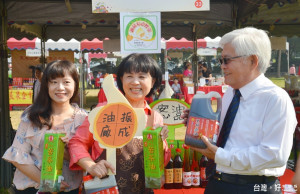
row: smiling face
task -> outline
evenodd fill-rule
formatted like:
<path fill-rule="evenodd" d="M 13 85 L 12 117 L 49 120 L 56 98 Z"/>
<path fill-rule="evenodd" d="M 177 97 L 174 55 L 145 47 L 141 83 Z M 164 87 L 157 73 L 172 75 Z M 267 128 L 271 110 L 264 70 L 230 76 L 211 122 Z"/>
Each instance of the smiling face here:
<path fill-rule="evenodd" d="M 49 95 L 52 101 L 52 103 L 62 104 L 66 103 L 70 103 L 70 99 L 71 99 L 74 93 L 75 87 L 75 82 L 72 77 L 69 73 L 65 73 L 65 76 L 63 77 L 56 77 L 55 79 L 51 79 L 48 83 L 48 85 Z"/>
<path fill-rule="evenodd" d="M 237 58 L 233 59 L 229 59 L 228 64 L 221 63 L 221 67 L 224 73 L 225 83 L 229 85 L 234 89 L 238 89 L 242 87 L 250 82 L 257 77 L 260 73 L 259 73 L 257 68 L 258 64 L 257 58 L 254 56 L 246 56 L 244 57 Z M 236 57 L 237 55 L 235 52 L 235 50 L 231 44 L 227 43 L 226 45 L 225 43 L 222 53 L 222 58 L 227 58 Z"/>
<path fill-rule="evenodd" d="M 153 86 L 155 82 L 155 81 L 151 76 L 149 72 L 147 73 L 142 72 L 134 73 L 136 72 L 133 72 L 129 73 L 124 73 L 123 77 L 121 77 L 121 79 L 125 96 L 132 106 L 136 108 L 143 108 L 145 98 L 150 91 Z"/>

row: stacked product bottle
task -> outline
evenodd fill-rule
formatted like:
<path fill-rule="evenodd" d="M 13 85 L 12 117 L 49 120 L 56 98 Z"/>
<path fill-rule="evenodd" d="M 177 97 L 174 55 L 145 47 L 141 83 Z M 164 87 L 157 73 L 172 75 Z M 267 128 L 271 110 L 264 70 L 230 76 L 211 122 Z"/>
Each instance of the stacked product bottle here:
<path fill-rule="evenodd" d="M 173 185 L 174 189 L 181 189 L 182 187 L 182 171 L 183 163 L 180 155 L 181 151 L 178 147 L 176 150 L 176 155 L 174 159 L 173 168 L 174 166 L 173 170 L 174 176 L 173 182 L 174 181 Z"/>
<path fill-rule="evenodd" d="M 183 188 L 188 189 L 190 189 L 192 184 L 191 175 L 192 171 L 191 173 L 190 158 L 190 151 L 189 147 L 185 145 L 184 148 L 185 152 L 184 150 L 184 156 L 183 173 Z"/>
<path fill-rule="evenodd" d="M 173 182 L 174 178 L 173 167 L 174 167 L 172 157 L 169 162 L 165 168 L 165 181 L 164 188 L 167 189 L 173 189 L 174 185 L 173 187 L 174 180 Z"/>
<path fill-rule="evenodd" d="M 208 160 L 206 156 L 202 155 L 199 166 L 200 166 L 200 187 L 201 187 L 205 188 L 208 182 L 205 171 L 206 171 L 206 167 Z"/>
<path fill-rule="evenodd" d="M 192 175 L 191 173 L 192 179 L 192 187 L 194 188 L 198 188 L 200 185 L 200 171 L 198 156 L 199 155 L 198 152 L 194 151 L 193 155 L 192 166 Z"/>

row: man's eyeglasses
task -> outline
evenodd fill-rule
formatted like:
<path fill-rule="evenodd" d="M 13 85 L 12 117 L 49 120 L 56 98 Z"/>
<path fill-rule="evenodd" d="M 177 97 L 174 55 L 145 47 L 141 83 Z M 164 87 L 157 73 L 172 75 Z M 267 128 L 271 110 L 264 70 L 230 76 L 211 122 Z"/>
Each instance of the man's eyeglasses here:
<path fill-rule="evenodd" d="M 242 57 L 246 56 L 247 55 L 243 55 L 234 57 L 229 57 L 225 58 L 227 57 L 223 58 L 220 58 L 219 60 L 220 64 L 223 64 L 224 62 L 225 65 L 229 63 L 230 61 L 230 60 Z"/>

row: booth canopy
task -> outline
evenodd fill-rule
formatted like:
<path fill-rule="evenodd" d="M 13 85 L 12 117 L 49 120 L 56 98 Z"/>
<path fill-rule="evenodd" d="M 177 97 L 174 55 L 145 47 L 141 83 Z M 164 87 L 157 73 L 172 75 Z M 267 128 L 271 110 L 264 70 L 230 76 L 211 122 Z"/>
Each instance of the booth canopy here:
<path fill-rule="evenodd" d="M 62 50 L 69 51 L 67 50 L 74 51 L 80 51 L 80 42 L 74 39 L 72 39 L 69 41 L 67 41 L 63 39 L 59 39 L 58 41 L 54 41 L 50 39 L 45 43 L 45 50 L 56 50 L 60 51 Z M 18 40 L 14 38 L 11 38 L 7 40 L 7 45 L 10 50 L 14 50 L 33 49 L 41 49 L 41 41 L 39 38 L 35 38 L 31 40 L 24 38 L 20 40 Z"/>
<path fill-rule="evenodd" d="M 252 26 L 261 27 L 270 31 L 270 35 L 300 35 L 299 24 L 300 24 L 299 17 L 299 1 L 295 0 L 253 0 L 249 1 L 241 0 L 210 0 L 210 11 L 161 12 L 161 36 L 167 39 L 174 37 L 177 39 L 184 37 L 188 40 L 192 40 L 194 35 L 193 30 L 194 25 L 196 26 L 195 31 L 197 38 L 221 36 L 238 26 Z M 8 22 L 9 26 L 8 31 L 8 37 L 14 37 L 18 39 L 25 37 L 29 38 L 40 37 L 43 33 L 47 39 L 57 40 L 60 38 L 67 40 L 74 38 L 78 40 L 98 38 L 100 41 L 107 37 L 111 39 L 120 39 L 120 19 L 118 13 L 109 13 L 93 14 L 91 8 L 91 0 L 78 0 L 70 2 L 70 10 L 64 1 L 52 0 L 43 1 L 33 0 L 6 0 L 7 14 Z M 270 14 L 264 14 L 267 10 Z"/>
<path fill-rule="evenodd" d="M 217 37 L 213 39 L 212 39 L 209 37 L 205 37 L 204 39 L 206 42 L 206 48 L 217 48 L 219 47 L 219 43 L 221 39 L 221 37 Z"/>
<path fill-rule="evenodd" d="M 296 36 L 300 36 L 300 0 L 294 2 L 290 0 L 284 1 L 272 1 L 276 3 L 261 3 L 257 11 L 252 13 L 250 17 L 244 18 L 240 21 L 242 26 L 254 26 L 261 29 L 268 31 L 271 36 L 285 36 L 289 37 Z"/>
<path fill-rule="evenodd" d="M 167 46 L 165 46 L 167 50 L 185 50 L 192 49 L 194 48 L 193 43 L 193 41 L 190 41 L 185 38 L 180 38 L 182 39 L 178 40 L 173 37 L 168 40 L 166 40 L 164 41 L 166 45 Z M 197 40 L 197 48 L 218 48 L 219 46 L 219 42 L 221 38 L 222 37 L 217 37 L 214 39 L 209 38 L 211 37 L 205 37 L 207 38 Z"/>
<path fill-rule="evenodd" d="M 48 40 L 45 44 L 45 50 L 59 50 L 84 51 L 88 51 L 103 52 L 103 42 L 96 38 L 90 41 L 86 39 L 80 42 L 74 39 L 67 41 L 63 39 L 59 39 L 58 41 Z M 25 38 L 18 40 L 14 38 L 10 38 L 7 42 L 8 48 L 11 50 L 35 49 L 41 49 L 41 41 L 38 37 L 31 40 Z M 163 49 L 172 50 L 193 49 L 193 41 L 189 41 L 184 38 L 178 40 L 173 37 L 168 40 L 162 39 L 161 42 L 161 48 Z M 197 48 L 217 48 L 219 43 L 220 37 L 213 39 L 209 37 L 205 37 L 207 38 L 197 40 Z"/>
<path fill-rule="evenodd" d="M 26 39 L 28 38 L 23 38 L 20 40 L 18 40 L 14 38 L 11 38 L 7 40 L 7 45 L 10 50 L 17 50 L 30 49 L 34 49 L 36 48 L 36 44 L 35 43 L 37 38 L 35 38 L 32 40 Z"/>
<path fill-rule="evenodd" d="M 103 41 L 98 40 L 100 39 L 95 38 L 91 41 L 90 41 L 86 39 L 82 41 L 81 40 L 80 46 L 81 44 L 81 50 L 84 51 L 103 51 Z"/>
<path fill-rule="evenodd" d="M 74 39 L 67 41 L 61 38 L 57 41 L 55 41 L 51 39 L 47 40 L 45 44 L 45 49 L 48 50 L 57 50 L 59 51 L 64 50 L 69 51 L 67 50 L 74 51 L 80 51 L 80 42 Z M 37 49 L 41 49 L 41 40 L 39 39 L 37 39 L 36 43 L 36 47 Z"/>
<path fill-rule="evenodd" d="M 92 58 L 97 58 L 98 59 L 103 58 L 103 59 L 107 58 L 107 53 L 89 53 L 88 56 L 88 63 L 89 65 Z"/>

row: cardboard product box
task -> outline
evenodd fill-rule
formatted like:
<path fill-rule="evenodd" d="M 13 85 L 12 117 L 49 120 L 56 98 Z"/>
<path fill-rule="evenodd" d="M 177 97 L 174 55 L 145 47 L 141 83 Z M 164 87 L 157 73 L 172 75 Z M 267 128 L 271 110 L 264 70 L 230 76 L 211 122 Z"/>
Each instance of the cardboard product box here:
<path fill-rule="evenodd" d="M 195 94 L 195 90 L 194 83 L 190 82 L 189 83 L 185 82 L 184 83 L 183 85 L 185 85 L 183 86 L 187 88 L 187 94 Z"/>
<path fill-rule="evenodd" d="M 41 181 L 39 191 L 42 192 L 59 192 L 60 190 L 60 184 L 63 179 L 62 172 L 63 165 L 64 151 L 65 143 L 59 138 L 65 136 L 65 134 L 57 133 L 59 134 L 47 133 L 49 134 L 45 134 L 44 143 L 44 147 L 42 163 L 41 177 Z"/>
<path fill-rule="evenodd" d="M 194 87 L 194 83 L 186 83 L 185 81 L 184 85 L 187 87 Z"/>
<path fill-rule="evenodd" d="M 88 194 L 119 194 L 118 187 L 116 186 L 114 187 L 107 188 L 105 189 L 100 191 L 96 191 Z"/>
<path fill-rule="evenodd" d="M 113 187 L 100 191 L 100 193 L 98 192 L 92 193 L 95 194 L 119 194 L 118 187 L 116 186 L 114 187 Z"/>
<path fill-rule="evenodd" d="M 109 175 L 108 177 L 102 178 L 94 177 L 91 175 L 87 175 L 83 177 L 84 189 L 86 194 L 117 194 L 119 193 L 118 190 L 117 184 L 115 179 L 115 175 Z"/>
<path fill-rule="evenodd" d="M 144 160 L 145 180 L 146 188 L 149 188 L 158 189 L 162 187 L 164 183 L 164 157 L 163 142 L 161 139 L 160 133 L 162 128 L 161 127 L 154 130 L 150 127 L 147 127 L 143 132 L 143 146 Z"/>
<path fill-rule="evenodd" d="M 193 83 L 193 80 L 191 78 L 187 77 L 183 77 L 183 82 L 186 83 Z"/>
<path fill-rule="evenodd" d="M 174 74 L 172 81 L 174 78 L 174 77 L 178 78 L 179 82 L 183 82 L 183 74 Z"/>

